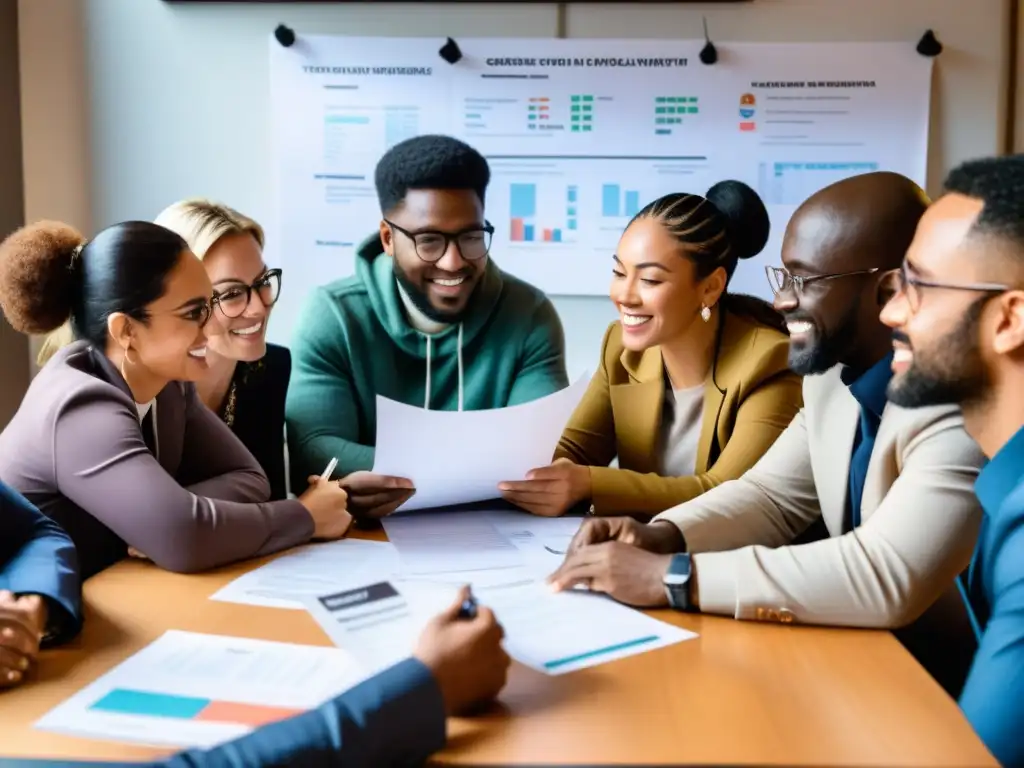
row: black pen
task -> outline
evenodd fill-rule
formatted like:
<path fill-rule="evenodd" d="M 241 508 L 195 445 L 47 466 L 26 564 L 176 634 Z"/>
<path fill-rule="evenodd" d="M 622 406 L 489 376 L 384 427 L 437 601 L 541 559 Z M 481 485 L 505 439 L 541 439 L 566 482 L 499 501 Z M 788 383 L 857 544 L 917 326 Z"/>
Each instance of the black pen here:
<path fill-rule="evenodd" d="M 471 592 L 466 599 L 462 602 L 458 614 L 458 619 L 471 620 L 477 618 L 477 601 Z"/>

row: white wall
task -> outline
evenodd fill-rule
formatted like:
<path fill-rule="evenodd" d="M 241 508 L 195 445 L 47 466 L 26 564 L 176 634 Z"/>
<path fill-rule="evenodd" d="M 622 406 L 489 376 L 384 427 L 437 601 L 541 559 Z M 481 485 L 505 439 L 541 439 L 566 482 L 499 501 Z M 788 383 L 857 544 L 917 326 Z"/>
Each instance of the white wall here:
<path fill-rule="evenodd" d="M 556 6 L 549 4 L 434 4 L 348 3 L 313 5 L 271 3 L 194 5 L 148 0 L 20 0 L 27 219 L 62 215 L 81 225 L 98 227 L 129 218 L 152 218 L 166 203 L 195 193 L 222 199 L 260 219 L 272 221 L 267 103 L 267 36 L 280 21 L 301 32 L 350 35 L 553 36 L 556 32 Z M 997 153 L 1003 145 L 1009 0 L 797 0 L 756 0 L 739 4 L 570 4 L 566 15 L 568 36 L 690 38 L 701 35 L 701 15 L 707 16 L 712 37 L 721 48 L 730 41 L 840 41 L 905 40 L 911 47 L 929 26 L 946 47 L 937 64 L 928 187 L 934 192 L 947 169 L 966 157 Z M 605 298 L 554 297 L 566 328 L 571 375 L 594 367 L 602 332 L 614 313 Z"/>

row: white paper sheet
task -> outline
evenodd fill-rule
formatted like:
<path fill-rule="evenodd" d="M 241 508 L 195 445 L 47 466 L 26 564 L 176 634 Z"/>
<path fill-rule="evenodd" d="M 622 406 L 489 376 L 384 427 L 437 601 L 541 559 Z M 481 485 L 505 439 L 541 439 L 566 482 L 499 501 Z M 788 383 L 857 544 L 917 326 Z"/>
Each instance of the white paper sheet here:
<path fill-rule="evenodd" d="M 502 481 L 523 479 L 528 471 L 550 463 L 564 428 L 588 386 L 590 375 L 584 375 L 574 384 L 549 396 L 527 403 L 506 408 L 457 412 L 424 409 L 376 396 L 376 414 L 375 473 L 410 478 L 417 492 L 400 508 L 404 511 L 490 500 L 500 496 L 497 486 Z"/>
<path fill-rule="evenodd" d="M 398 551 L 400 558 L 400 572 L 403 577 L 413 577 L 419 575 L 514 568 L 524 565 L 524 559 L 519 549 L 500 533 L 488 517 L 474 511 L 457 511 L 419 515 L 393 516 L 385 518 L 382 523 L 389 540 Z"/>
<path fill-rule="evenodd" d="M 35 724 L 38 729 L 84 737 L 162 746 L 212 746 L 240 736 L 261 725 L 307 711 L 365 679 L 366 673 L 350 654 L 336 648 L 307 646 L 172 630 L 54 708 Z"/>
<path fill-rule="evenodd" d="M 505 649 L 518 661 L 548 675 L 558 675 L 642 653 L 697 637 L 696 634 L 657 620 L 602 595 L 578 592 L 554 593 L 534 579 L 518 585 L 473 587 L 479 604 L 492 608 L 505 632 Z M 410 655 L 426 623 L 454 600 L 456 586 L 405 580 L 367 585 L 307 601 L 308 610 L 335 643 L 351 653 L 367 669 L 380 670 Z"/>
<path fill-rule="evenodd" d="M 408 657 L 414 650 L 422 630 L 430 620 L 450 606 L 456 595 L 456 586 L 393 580 L 366 584 L 307 599 L 305 603 L 307 610 L 336 645 L 350 653 L 370 672 L 380 671 Z"/>
<path fill-rule="evenodd" d="M 548 675 L 559 675 L 649 651 L 694 638 L 696 634 L 660 621 L 597 593 L 576 592 L 553 593 L 545 586 L 537 583 L 531 585 L 480 590 L 476 599 L 492 608 L 504 628 L 506 651 L 518 661 Z"/>
<path fill-rule="evenodd" d="M 339 541 L 313 544 L 295 549 L 236 579 L 211 596 L 213 600 L 287 609 L 304 609 L 303 598 L 320 595 L 346 583 L 364 583 L 373 573 L 384 579 L 391 575 L 398 569 L 398 554 L 391 543 L 347 539 Z"/>

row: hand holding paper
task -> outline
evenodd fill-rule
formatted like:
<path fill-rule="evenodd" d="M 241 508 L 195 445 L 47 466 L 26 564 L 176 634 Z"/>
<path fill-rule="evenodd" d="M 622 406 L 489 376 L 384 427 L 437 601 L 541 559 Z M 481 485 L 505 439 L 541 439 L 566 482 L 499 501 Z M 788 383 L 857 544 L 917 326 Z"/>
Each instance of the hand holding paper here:
<path fill-rule="evenodd" d="M 590 496 L 591 492 L 591 483 L 589 467 L 576 464 L 566 459 L 562 458 L 549 465 L 530 470 L 524 480 L 502 482 L 499 487 L 503 498 L 526 511 L 539 516 L 552 517 L 561 516 L 576 504 Z"/>
<path fill-rule="evenodd" d="M 397 508 L 411 510 L 489 500 L 499 497 L 498 485 L 504 481 L 523 479 L 531 469 L 549 465 L 565 426 L 586 390 L 590 376 L 584 375 L 573 385 L 551 395 L 531 402 L 505 408 L 474 411 L 436 411 L 419 408 L 377 396 L 377 425 L 374 474 L 409 478 L 415 487 L 416 493 Z"/>

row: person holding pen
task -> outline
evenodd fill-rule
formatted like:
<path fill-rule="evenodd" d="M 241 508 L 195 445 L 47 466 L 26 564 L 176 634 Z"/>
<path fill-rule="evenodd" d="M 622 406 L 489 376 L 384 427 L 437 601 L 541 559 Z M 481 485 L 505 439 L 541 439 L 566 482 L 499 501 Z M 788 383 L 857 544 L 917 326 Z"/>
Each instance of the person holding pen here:
<path fill-rule="evenodd" d="M 262 727 L 247 735 L 211 749 L 191 749 L 150 763 L 158 768 L 260 768 L 279 765 L 297 766 L 342 765 L 352 768 L 417 765 L 446 744 L 446 716 L 466 714 L 497 696 L 506 682 L 510 659 L 502 647 L 503 631 L 491 610 L 478 606 L 467 588 L 463 588 L 450 607 L 427 624 L 412 656 L 304 714 Z M 75 550 L 66 533 L 22 497 L 0 483 L 0 690 L 29 680 L 41 644 L 54 645 L 72 639 L 82 627 L 81 584 Z M 18 760 L 19 765 L 73 764 L 68 761 Z"/>
<path fill-rule="evenodd" d="M 341 538 L 351 523 L 345 491 L 337 483 L 317 479 L 296 499 L 269 501 L 271 489 L 264 471 L 232 430 L 200 401 L 193 382 L 205 377 L 208 339 L 223 332 L 210 278 L 180 236 L 156 224 L 139 221 L 112 225 L 88 241 L 68 225 L 43 221 L 20 229 L 0 244 L 0 306 L 12 327 L 26 333 L 47 333 L 69 322 L 76 340 L 57 351 L 32 382 L 18 411 L 0 435 L 0 477 L 60 525 L 76 545 L 84 579 L 124 558 L 132 548 L 171 572 L 195 572 L 274 552 L 312 540 Z"/>

